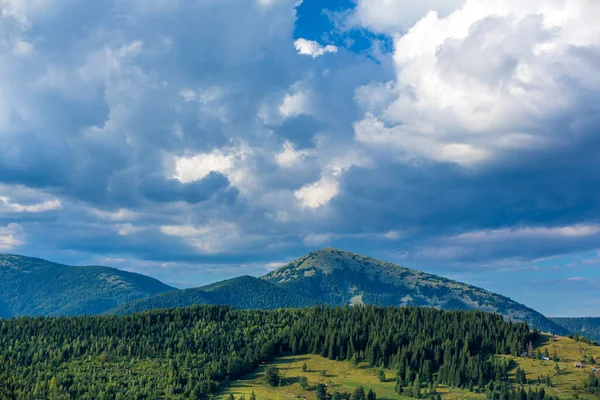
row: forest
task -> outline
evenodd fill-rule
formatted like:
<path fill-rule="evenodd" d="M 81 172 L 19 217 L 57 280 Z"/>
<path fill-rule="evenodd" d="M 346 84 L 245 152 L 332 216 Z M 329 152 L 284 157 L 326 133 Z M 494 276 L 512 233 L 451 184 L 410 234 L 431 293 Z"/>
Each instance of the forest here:
<path fill-rule="evenodd" d="M 461 387 L 487 394 L 488 398 L 522 398 L 520 389 L 509 381 L 508 374 L 516 365 L 494 354 L 517 355 L 526 350 L 534 335 L 525 323 L 506 322 L 500 315 L 474 311 L 443 311 L 430 308 L 404 308 L 365 306 L 355 307 L 315 307 L 302 309 L 258 310 L 238 310 L 225 306 L 192 306 L 194 307 L 152 311 L 124 316 L 24 317 L 0 321 L 0 399 L 162 399 L 210 398 L 231 381 L 253 370 L 262 363 L 283 354 L 318 354 L 329 359 L 358 361 L 395 371 L 398 392 L 416 397 L 437 397 L 431 388 L 439 384 Z M 524 398 L 543 398 L 542 390 L 526 394 Z"/>

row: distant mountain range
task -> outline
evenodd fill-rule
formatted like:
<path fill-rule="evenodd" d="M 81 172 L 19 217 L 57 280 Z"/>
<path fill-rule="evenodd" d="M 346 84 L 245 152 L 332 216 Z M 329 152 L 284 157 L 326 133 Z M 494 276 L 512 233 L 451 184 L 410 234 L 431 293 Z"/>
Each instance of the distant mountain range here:
<path fill-rule="evenodd" d="M 0 318 L 29 315 L 30 316 L 45 316 L 91 314 L 99 314 L 118 305 L 135 299 L 153 296 L 163 292 L 175 290 L 174 288 L 150 277 L 103 266 L 74 267 L 50 262 L 40 259 L 14 255 L 0 255 Z"/>
<path fill-rule="evenodd" d="M 600 318 L 549 318 L 554 322 L 568 330 L 570 333 L 577 334 L 587 337 L 590 339 L 600 342 Z"/>
<path fill-rule="evenodd" d="M 106 267 L 75 267 L 52 263 L 39 259 L 10 255 L 0 255 L 0 317 L 27 315 L 126 314 L 160 308 L 182 307 L 197 304 L 229 304 L 241 309 L 269 309 L 310 306 L 319 304 L 336 305 L 374 304 L 388 306 L 423 306 L 447 309 L 478 310 L 499 313 L 515 321 L 524 321 L 545 331 L 566 335 L 567 329 L 534 310 L 503 296 L 470 285 L 345 251 L 327 248 L 310 253 L 260 278 L 244 276 L 193 289 L 178 290 L 146 276 Z"/>

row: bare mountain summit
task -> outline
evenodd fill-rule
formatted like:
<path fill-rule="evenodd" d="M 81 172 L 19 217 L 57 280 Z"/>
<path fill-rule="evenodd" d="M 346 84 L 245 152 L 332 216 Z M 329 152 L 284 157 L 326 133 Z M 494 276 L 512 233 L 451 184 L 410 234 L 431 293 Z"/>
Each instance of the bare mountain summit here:
<path fill-rule="evenodd" d="M 411 269 L 342 250 L 327 248 L 310 253 L 270 273 L 262 278 L 287 290 L 314 299 L 319 299 L 322 303 L 335 305 L 354 304 L 371 304 L 387 306 L 423 306 L 447 309 L 478 310 L 499 313 L 515 321 L 524 321 L 543 330 L 566 334 L 564 329 L 538 312 L 508 298 L 479 288 L 438 276 Z"/>

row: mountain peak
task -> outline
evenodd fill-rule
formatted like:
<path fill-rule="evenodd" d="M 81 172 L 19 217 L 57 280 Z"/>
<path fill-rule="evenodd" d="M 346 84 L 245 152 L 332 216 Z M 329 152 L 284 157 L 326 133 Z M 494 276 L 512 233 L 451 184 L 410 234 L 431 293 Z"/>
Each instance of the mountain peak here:
<path fill-rule="evenodd" d="M 335 305 L 350 304 L 368 304 L 402 306 L 423 306 L 450 309 L 472 309 L 503 314 L 507 318 L 517 321 L 526 321 L 534 326 L 560 333 L 564 331 L 554 323 L 535 311 L 506 297 L 492 293 L 486 290 L 435 275 L 415 270 L 347 251 L 331 248 L 324 248 L 307 254 L 266 275 L 262 279 L 308 298 L 317 299 L 322 303 Z"/>
<path fill-rule="evenodd" d="M 278 281 L 297 278 L 303 276 L 311 276 L 318 272 L 323 274 L 330 275 L 339 270 L 358 272 L 366 275 L 371 279 L 375 279 L 381 275 L 404 275 L 406 274 L 419 275 L 421 272 L 412 270 L 393 264 L 362 255 L 339 249 L 329 247 L 311 252 L 273 271 L 266 276 L 265 279 Z"/>
<path fill-rule="evenodd" d="M 41 259 L 37 258 L 13 254 L 0 254 L 0 269 L 11 270 L 21 272 L 31 271 L 48 268 L 55 268 L 66 267 L 66 266 Z"/>

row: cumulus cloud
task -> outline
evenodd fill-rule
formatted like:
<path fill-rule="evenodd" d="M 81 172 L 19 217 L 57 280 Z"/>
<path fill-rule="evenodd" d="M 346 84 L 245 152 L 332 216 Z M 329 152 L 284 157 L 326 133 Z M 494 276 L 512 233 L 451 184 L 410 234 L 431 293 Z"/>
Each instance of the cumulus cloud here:
<path fill-rule="evenodd" d="M 389 33 L 393 34 L 407 30 L 424 15 L 431 11 L 434 11 L 441 16 L 447 15 L 464 4 L 466 0 L 406 0 L 402 1 L 392 0 L 358 0 L 356 7 L 348 17 L 346 23 L 353 25 L 355 24 L 377 32 Z"/>
<path fill-rule="evenodd" d="M 311 56 L 312 58 L 316 58 L 323 55 L 327 53 L 337 53 L 337 47 L 332 45 L 328 45 L 324 46 L 315 41 L 298 38 L 294 43 L 295 47 L 299 54 L 304 55 Z"/>
<path fill-rule="evenodd" d="M 12 223 L 5 226 L 0 226 L 0 251 L 11 251 L 15 249 L 15 248 L 24 244 L 24 235 L 21 225 L 14 223 Z"/>
<path fill-rule="evenodd" d="M 432 11 L 421 19 L 403 36 L 398 30 L 394 40 L 394 61 L 397 73 L 396 82 L 385 87 L 375 84 L 360 90 L 357 94 L 367 112 L 362 121 L 355 123 L 355 137 L 358 142 L 377 148 L 392 149 L 396 156 L 405 159 L 420 158 L 469 165 L 478 164 L 503 155 L 515 149 L 536 149 L 563 145 L 565 139 L 564 120 L 570 120 L 573 135 L 582 135 L 580 124 L 589 119 L 587 103 L 600 86 L 595 73 L 595 50 L 600 43 L 600 31 L 590 19 L 590 12 L 598 8 L 598 3 L 582 0 L 545 2 L 534 2 L 471 0 L 445 18 Z"/>
<path fill-rule="evenodd" d="M 297 83 L 291 87 L 289 92 L 285 94 L 279 107 L 279 111 L 284 118 L 293 117 L 303 114 L 310 114 L 312 107 L 310 95 L 310 92 L 303 88 L 301 84 Z"/>
<path fill-rule="evenodd" d="M 307 158 L 315 155 L 315 151 L 309 149 L 297 150 L 291 142 L 285 140 L 281 151 L 274 156 L 278 165 L 284 168 L 290 168 L 298 166 L 298 164 L 302 162 Z"/>
<path fill-rule="evenodd" d="M 294 194 L 304 207 L 313 208 L 318 208 L 328 203 L 331 199 L 337 195 L 339 189 L 337 181 L 332 177 L 323 176 L 316 182 L 308 184 L 299 189 Z"/>

